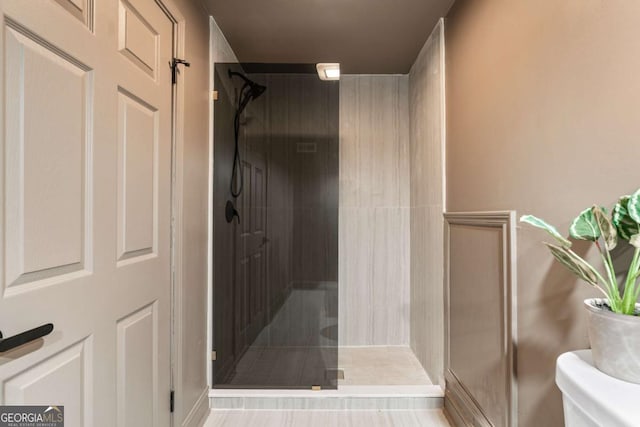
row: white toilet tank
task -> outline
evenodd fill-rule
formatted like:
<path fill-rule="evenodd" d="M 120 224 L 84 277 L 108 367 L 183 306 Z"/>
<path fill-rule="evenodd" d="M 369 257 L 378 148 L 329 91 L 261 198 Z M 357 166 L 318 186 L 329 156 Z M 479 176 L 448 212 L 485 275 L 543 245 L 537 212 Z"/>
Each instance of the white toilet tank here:
<path fill-rule="evenodd" d="M 630 383 L 613 378 L 599 371 L 593 364 L 590 350 L 581 350 L 562 354 L 557 360 L 556 371 L 556 382 L 563 395 L 564 418 L 566 427 L 636 427 L 640 426 L 640 385 Z"/>

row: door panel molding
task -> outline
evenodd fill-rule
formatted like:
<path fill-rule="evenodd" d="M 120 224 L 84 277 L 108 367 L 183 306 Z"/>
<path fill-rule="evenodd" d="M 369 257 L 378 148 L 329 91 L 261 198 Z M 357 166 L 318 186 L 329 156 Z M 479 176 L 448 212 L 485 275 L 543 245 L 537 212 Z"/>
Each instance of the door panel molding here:
<path fill-rule="evenodd" d="M 158 231 L 158 146 L 159 142 L 158 109 L 138 97 L 119 87 L 118 94 L 118 230 L 118 266 L 157 257 Z"/>
<path fill-rule="evenodd" d="M 93 354 L 93 341 L 91 335 L 73 344 L 7 379 L 3 383 L 4 404 L 11 405 L 29 404 L 35 400 L 42 402 L 46 401 L 65 406 L 65 420 L 68 425 L 83 425 L 87 426 L 93 424 L 92 366 Z M 60 397 L 69 393 L 75 395 L 82 402 L 80 407 L 76 408 L 75 405 L 66 405 L 64 401 L 59 401 Z"/>
<path fill-rule="evenodd" d="M 5 17 L 5 85 L 7 89 L 5 105 L 6 122 L 5 129 L 4 236 L 5 269 L 3 282 L 4 296 L 14 295 L 90 274 L 92 255 L 92 186 L 93 84 L 93 70 L 67 52 L 10 18 Z M 49 99 L 42 100 L 43 88 L 51 95 Z M 60 136 L 56 145 L 51 143 L 51 135 Z M 45 122 L 51 124 L 45 128 L 38 125 Z M 59 102 L 65 103 L 67 108 L 59 108 Z M 56 81 L 58 85 L 50 86 L 50 80 Z M 46 74 L 37 72 L 48 69 Z"/>
<path fill-rule="evenodd" d="M 129 1 L 120 0 L 119 5 L 119 35 L 118 39 L 119 47 L 119 51 L 141 70 L 155 80 L 157 79 L 157 71 L 159 63 L 159 34 L 153 27 L 133 5 Z"/>
<path fill-rule="evenodd" d="M 117 321 L 117 423 L 118 427 L 145 425 L 151 421 L 154 426 L 158 424 L 159 401 L 158 390 L 159 377 L 158 362 L 158 305 L 156 301 Z"/>
<path fill-rule="evenodd" d="M 82 23 L 89 31 L 93 32 L 94 22 L 94 0 L 54 0 L 63 8 Z"/>

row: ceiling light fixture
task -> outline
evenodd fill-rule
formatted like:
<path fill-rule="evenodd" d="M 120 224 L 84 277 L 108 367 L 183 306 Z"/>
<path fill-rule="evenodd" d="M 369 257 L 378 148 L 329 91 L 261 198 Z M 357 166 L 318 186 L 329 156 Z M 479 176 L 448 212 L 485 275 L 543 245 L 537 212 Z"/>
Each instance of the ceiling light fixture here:
<path fill-rule="evenodd" d="M 316 67 L 320 80 L 340 80 L 340 63 L 317 63 Z"/>

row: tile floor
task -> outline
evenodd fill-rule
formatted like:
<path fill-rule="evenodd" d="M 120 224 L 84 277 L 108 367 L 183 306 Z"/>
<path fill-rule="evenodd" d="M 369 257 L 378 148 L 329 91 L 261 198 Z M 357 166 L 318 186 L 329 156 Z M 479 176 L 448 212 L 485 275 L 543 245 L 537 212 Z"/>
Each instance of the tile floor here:
<path fill-rule="evenodd" d="M 327 388 L 336 388 L 336 367 L 344 371 L 344 379 L 338 380 L 338 385 L 432 385 L 431 381 L 409 347 L 394 346 L 350 347 L 337 346 L 337 308 L 333 307 L 337 296 L 337 284 L 329 282 L 310 287 L 296 286 L 268 325 L 262 330 L 256 339 L 239 360 L 225 384 L 232 387 L 259 388 L 299 388 L 315 384 Z"/>
<path fill-rule="evenodd" d="M 210 407 L 218 411 L 231 410 L 262 411 L 279 410 L 284 412 L 306 410 L 328 412 L 340 410 L 352 412 L 365 411 L 394 411 L 405 412 L 431 410 L 436 410 L 442 407 L 443 390 L 437 385 L 433 385 L 410 349 L 406 347 L 359 347 L 339 349 L 341 354 L 339 367 L 344 370 L 344 380 L 339 380 L 338 388 L 312 391 L 311 388 L 294 390 L 278 389 L 215 389 L 210 392 Z"/>
<path fill-rule="evenodd" d="M 429 385 L 433 384 L 410 348 L 401 346 L 377 347 L 340 347 L 338 356 L 339 360 L 338 365 L 344 372 L 344 380 L 339 380 L 338 385 Z"/>
<path fill-rule="evenodd" d="M 252 347 L 244 356 L 236 368 L 236 374 L 230 384 L 238 386 L 268 387 L 270 385 L 288 385 L 296 387 L 307 384 L 325 384 L 327 378 L 326 369 L 335 368 L 335 349 L 304 347 L 282 347 L 272 348 Z M 338 380 L 338 386 L 357 385 L 431 385 L 432 382 L 409 347 L 397 346 L 376 346 L 374 347 L 339 347 L 338 352 L 338 368 L 344 372 L 344 379 Z"/>
<path fill-rule="evenodd" d="M 409 347 L 339 347 L 336 361 L 336 341 L 333 333 L 326 333 L 338 320 L 329 315 L 320 316 L 323 321 L 304 321 L 306 313 L 315 312 L 324 310 L 327 299 L 323 292 L 295 291 L 271 323 L 260 335 L 239 362 L 229 384 L 243 387 L 260 388 L 271 385 L 282 385 L 323 384 L 328 371 L 337 367 L 344 371 L 344 379 L 338 380 L 338 390 L 325 391 L 345 396 L 328 396 L 340 400 L 342 411 L 326 405 L 313 409 L 300 409 L 314 406 L 298 397 L 305 405 L 284 405 L 282 399 L 295 400 L 290 396 L 284 398 L 270 395 L 287 392 L 280 390 L 257 390 L 262 403 L 250 405 L 256 397 L 242 395 L 249 390 L 217 390 L 219 404 L 228 395 L 226 400 L 243 399 L 243 405 L 227 406 L 220 404 L 219 408 L 248 408 L 244 409 L 213 409 L 204 427 L 242 427 L 246 426 L 275 427 L 316 427 L 334 426 L 365 427 L 388 426 L 408 427 L 419 426 L 434 427 L 449 426 L 441 409 L 424 409 L 438 406 L 425 405 L 432 391 L 424 389 L 436 388 Z M 420 401 L 421 405 L 381 405 L 382 401 L 397 399 L 402 403 L 411 398 Z M 370 408 L 362 403 L 363 396 L 377 403 Z M 359 402 L 352 410 L 344 399 L 350 398 Z M 307 390 L 294 390 L 303 393 L 324 393 Z M 283 408 L 275 410 L 265 408 Z"/>
<path fill-rule="evenodd" d="M 252 346 L 243 356 L 237 365 L 233 376 L 228 384 L 232 386 L 251 388 L 264 388 L 277 387 L 298 388 L 315 384 L 335 387 L 335 378 L 332 382 L 327 372 L 330 366 L 336 366 L 337 354 L 335 349 L 312 347 L 264 347 Z"/>
<path fill-rule="evenodd" d="M 385 427 L 389 426 L 408 427 L 448 427 L 449 423 L 441 410 L 385 411 L 294 411 L 224 410 L 213 410 L 205 424 L 205 427 L 241 427 L 248 426 L 271 427 L 326 427 L 331 426 L 368 427 Z"/>
<path fill-rule="evenodd" d="M 238 361 L 233 372 L 221 386 L 256 388 L 298 388 L 313 384 L 336 388 L 335 376 L 326 371 L 334 369 L 338 363 L 337 338 L 337 282 L 323 282 L 312 286 L 296 285 L 269 324 L 265 326 L 255 340 Z"/>

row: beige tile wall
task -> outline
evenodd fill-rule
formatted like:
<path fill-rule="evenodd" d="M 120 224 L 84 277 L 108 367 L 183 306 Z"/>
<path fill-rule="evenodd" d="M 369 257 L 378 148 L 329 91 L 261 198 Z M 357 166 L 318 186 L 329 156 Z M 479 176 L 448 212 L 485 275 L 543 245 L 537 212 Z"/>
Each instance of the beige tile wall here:
<path fill-rule="evenodd" d="M 339 337 L 341 345 L 407 345 L 409 341 L 409 147 L 408 124 L 408 76 L 388 76 L 350 75 L 342 77 L 340 92 L 340 153 L 339 288 L 340 294 Z"/>
<path fill-rule="evenodd" d="M 411 252 L 410 272 L 411 278 L 411 347 L 434 383 L 440 382 L 443 374 L 443 329 L 443 213 L 444 193 L 443 188 L 444 98 L 443 26 L 441 21 L 433 31 L 411 69 L 409 76 L 409 92 L 411 183 L 411 213 L 410 218 Z"/>

